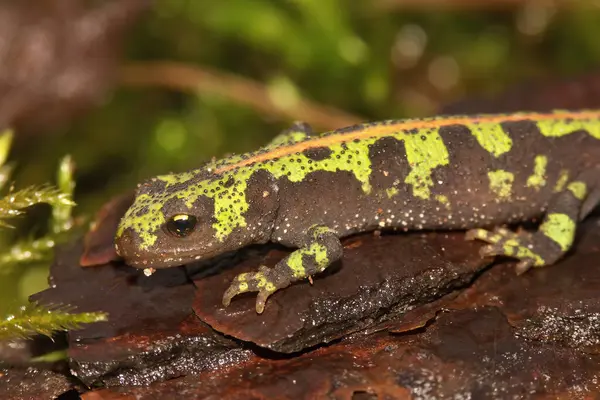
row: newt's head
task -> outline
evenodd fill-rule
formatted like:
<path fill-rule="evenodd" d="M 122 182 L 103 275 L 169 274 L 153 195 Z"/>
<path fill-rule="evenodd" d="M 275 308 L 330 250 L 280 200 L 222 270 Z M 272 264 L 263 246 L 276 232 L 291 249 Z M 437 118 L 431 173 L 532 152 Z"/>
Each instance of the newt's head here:
<path fill-rule="evenodd" d="M 205 171 L 197 170 L 181 174 L 160 176 L 140 185 L 133 203 L 120 222 L 117 232 L 115 242 L 117 253 L 124 258 L 126 263 L 132 266 L 142 268 L 161 268 L 180 265 L 196 260 L 204 260 L 226 252 L 240 248 L 248 244 L 265 240 L 260 229 L 260 218 L 267 216 L 275 209 L 273 202 L 276 196 L 258 198 L 248 181 L 256 181 L 233 171 L 219 176 L 209 174 Z M 249 202 L 254 203 L 251 208 Z"/>

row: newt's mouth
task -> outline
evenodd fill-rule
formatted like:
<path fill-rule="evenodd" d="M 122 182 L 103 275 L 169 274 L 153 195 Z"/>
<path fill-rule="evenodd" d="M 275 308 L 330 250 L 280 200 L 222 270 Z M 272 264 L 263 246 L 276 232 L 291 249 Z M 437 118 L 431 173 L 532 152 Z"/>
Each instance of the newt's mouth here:
<path fill-rule="evenodd" d="M 195 248 L 181 248 L 174 246 L 168 249 L 161 249 L 160 246 L 153 246 L 147 249 L 141 249 L 136 240 L 135 235 L 128 229 L 119 236 L 115 242 L 115 248 L 118 255 L 123 258 L 126 264 L 133 267 L 142 269 L 147 268 L 154 268 L 158 269 L 179 266 L 208 259 L 217 255 L 218 251 L 213 251 L 207 252 L 204 250 L 200 252 Z"/>

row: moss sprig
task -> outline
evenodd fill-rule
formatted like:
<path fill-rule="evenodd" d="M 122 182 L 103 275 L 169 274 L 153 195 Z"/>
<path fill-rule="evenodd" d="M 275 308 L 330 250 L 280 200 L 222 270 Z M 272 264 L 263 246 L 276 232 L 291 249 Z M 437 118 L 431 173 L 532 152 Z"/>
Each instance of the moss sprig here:
<path fill-rule="evenodd" d="M 72 211 L 75 204 L 72 199 L 75 187 L 73 176 L 74 164 L 71 157 L 67 155 L 61 160 L 57 173 L 57 186 L 45 185 L 28 187 L 17 191 L 11 185 L 7 194 L 0 198 L 0 227 L 8 228 L 12 227 L 10 220 L 24 214 L 27 208 L 40 203 L 45 203 L 51 206 L 52 214 L 49 223 L 48 233 L 40 238 L 21 239 L 6 249 L 0 249 L 0 272 L 8 273 L 17 265 L 51 260 L 54 246 L 69 237 L 68 233 L 74 225 Z M 12 167 L 9 163 L 5 165 L 13 136 L 12 131 L 6 131 L 0 135 L 0 191 L 9 180 Z"/>
<path fill-rule="evenodd" d="M 74 164 L 70 156 L 66 156 L 61 160 L 57 173 L 57 186 L 45 185 L 15 190 L 12 185 L 6 194 L 0 198 L 0 227 L 11 228 L 10 220 L 25 213 L 28 207 L 41 203 L 49 204 L 52 210 L 47 232 L 44 236 L 19 240 L 6 249 L 0 249 L 0 273 L 12 271 L 15 266 L 51 261 L 56 244 L 68 240 L 75 225 L 72 213 L 75 204 L 72 199 L 75 187 L 73 176 Z M 54 331 L 76 329 L 83 324 L 107 320 L 107 314 L 99 312 L 89 313 L 71 313 L 72 309 L 68 306 L 63 305 L 47 307 L 37 304 L 29 304 L 19 308 L 17 312 L 0 319 L 0 340 L 6 339 L 27 338 L 37 334 L 51 336 Z M 6 131 L 0 135 L 0 190 L 4 189 L 10 179 L 13 165 L 5 164 L 13 137 L 12 131 Z"/>
<path fill-rule="evenodd" d="M 72 200 L 75 187 L 75 182 L 73 177 L 74 167 L 74 163 L 70 155 L 66 155 L 61 161 L 57 173 L 57 188 L 60 195 L 56 202 L 52 203 L 52 217 L 50 225 L 50 229 L 54 234 L 58 234 L 69 231 L 73 226 L 72 210 L 75 204 Z"/>
<path fill-rule="evenodd" d="M 23 209 L 40 203 L 46 203 L 50 205 L 54 208 L 69 207 L 69 211 L 74 204 L 71 199 L 71 195 L 51 186 L 42 186 L 40 187 L 31 187 L 16 191 L 12 191 L 0 199 L 0 226 L 11 227 L 6 219 L 18 216 L 24 213 Z"/>
<path fill-rule="evenodd" d="M 84 324 L 96 322 L 107 321 L 107 313 L 97 312 L 71 313 L 69 307 L 65 306 L 59 306 L 48 308 L 35 303 L 27 305 L 20 307 L 18 311 L 5 317 L 0 320 L 0 340 L 6 339 L 27 338 L 37 334 L 45 335 L 50 337 L 54 331 L 78 329 Z"/>
<path fill-rule="evenodd" d="M 21 240 L 14 244 L 6 251 L 0 253 L 0 272 L 9 272 L 11 268 L 19 264 L 25 264 L 46 261 L 51 259 L 56 242 L 52 237 L 44 237 L 39 239 Z"/>

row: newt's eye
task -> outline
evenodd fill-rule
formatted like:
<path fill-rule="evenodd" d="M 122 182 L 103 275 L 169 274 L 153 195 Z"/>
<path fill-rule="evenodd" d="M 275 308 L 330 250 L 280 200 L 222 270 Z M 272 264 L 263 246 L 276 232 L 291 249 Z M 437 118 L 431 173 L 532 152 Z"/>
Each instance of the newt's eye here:
<path fill-rule="evenodd" d="M 169 233 L 176 237 L 181 238 L 185 237 L 192 233 L 195 227 L 197 222 L 197 218 L 191 215 L 183 214 L 178 214 L 174 216 L 167 222 L 166 227 Z"/>

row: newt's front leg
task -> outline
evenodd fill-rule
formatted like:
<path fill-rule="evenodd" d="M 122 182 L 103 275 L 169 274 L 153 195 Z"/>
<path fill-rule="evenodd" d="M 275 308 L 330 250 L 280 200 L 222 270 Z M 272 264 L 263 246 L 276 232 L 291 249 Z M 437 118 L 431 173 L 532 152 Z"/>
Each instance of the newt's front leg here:
<path fill-rule="evenodd" d="M 272 268 L 262 266 L 255 272 L 244 273 L 237 276 L 225 292 L 223 298 L 223 305 L 228 306 L 234 296 L 247 292 L 258 292 L 256 303 L 256 312 L 260 314 L 263 312 L 267 298 L 277 290 L 285 288 L 295 281 L 310 277 L 324 270 L 331 264 L 341 258 L 343 250 L 340 240 L 336 232 L 325 226 L 315 225 L 308 230 L 305 245 L 284 258 Z"/>

